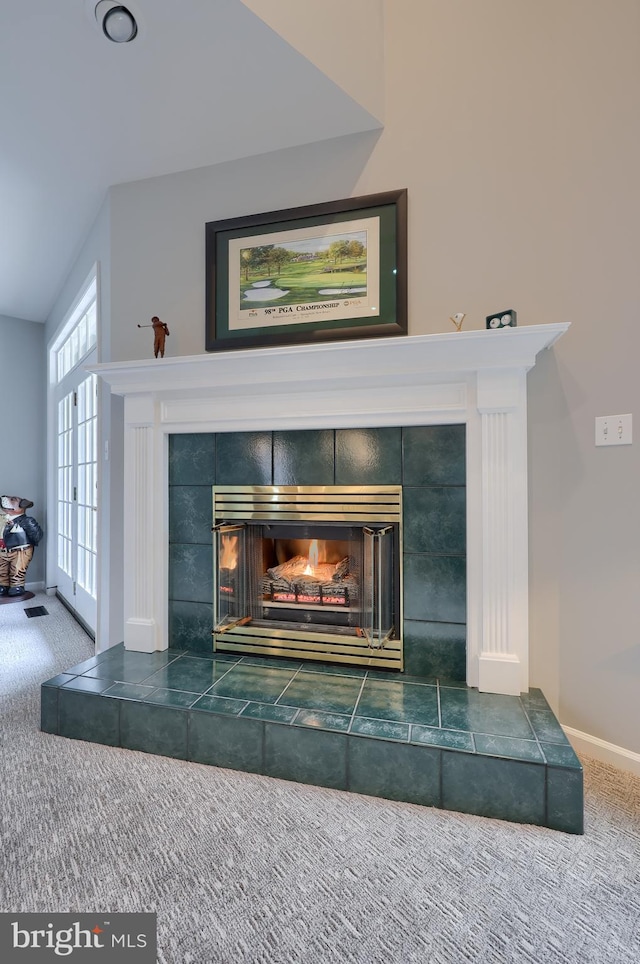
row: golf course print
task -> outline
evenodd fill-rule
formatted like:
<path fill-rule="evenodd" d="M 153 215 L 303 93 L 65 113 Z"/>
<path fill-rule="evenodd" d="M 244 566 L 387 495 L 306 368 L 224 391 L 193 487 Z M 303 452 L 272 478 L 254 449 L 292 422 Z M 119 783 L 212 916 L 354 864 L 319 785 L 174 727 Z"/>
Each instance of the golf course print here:
<path fill-rule="evenodd" d="M 319 303 L 335 298 L 364 298 L 367 294 L 367 231 L 353 231 L 270 244 L 240 248 L 240 293 L 239 306 L 241 311 L 268 307 Z"/>

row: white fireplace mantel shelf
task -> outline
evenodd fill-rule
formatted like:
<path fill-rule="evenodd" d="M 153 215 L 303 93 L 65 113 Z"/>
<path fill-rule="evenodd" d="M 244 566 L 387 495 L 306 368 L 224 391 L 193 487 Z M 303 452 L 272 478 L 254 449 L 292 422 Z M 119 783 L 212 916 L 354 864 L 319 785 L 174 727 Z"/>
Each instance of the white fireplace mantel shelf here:
<path fill-rule="evenodd" d="M 566 323 L 488 330 L 478 330 L 403 337 L 231 351 L 170 358 L 100 364 L 92 368 L 109 383 L 112 393 L 125 396 L 148 393 L 187 397 L 195 393 L 217 396 L 229 393 L 274 394 L 300 384 L 315 390 L 329 390 L 345 378 L 352 388 L 376 378 L 398 380 L 449 377 L 454 374 L 502 369 L 530 370 L 542 349 L 551 347 L 570 325 Z"/>
<path fill-rule="evenodd" d="M 569 328 L 568 323 L 511 328 L 232 351 L 184 357 L 100 364 L 91 368 L 109 384 L 112 393 L 125 396 L 125 523 L 129 544 L 125 560 L 125 647 L 150 653 L 168 647 L 167 587 L 168 577 L 168 437 L 171 433 L 248 431 L 448 424 L 466 424 L 467 484 L 467 683 L 484 691 L 516 695 L 528 689 L 527 462 L 526 377 L 540 351 L 550 347 Z"/>

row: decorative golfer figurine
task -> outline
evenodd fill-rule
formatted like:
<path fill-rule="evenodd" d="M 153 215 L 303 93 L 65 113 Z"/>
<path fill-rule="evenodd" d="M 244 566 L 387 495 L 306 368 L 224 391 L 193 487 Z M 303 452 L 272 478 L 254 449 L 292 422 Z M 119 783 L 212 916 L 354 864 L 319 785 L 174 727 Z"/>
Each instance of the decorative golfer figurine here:
<path fill-rule="evenodd" d="M 27 569 L 32 558 L 35 546 L 39 543 L 43 535 L 41 527 L 33 517 L 26 515 L 25 510 L 33 506 L 33 502 L 22 497 L 2 495 L 0 499 L 0 508 L 6 520 L 0 539 L 0 596 L 18 597 L 25 594 L 25 580 Z"/>
<path fill-rule="evenodd" d="M 152 316 L 150 325 L 144 325 L 138 324 L 137 328 L 152 327 L 154 331 L 154 357 L 164 357 L 165 349 L 165 343 L 166 337 L 170 335 L 168 325 L 160 320 L 158 316 Z"/>
<path fill-rule="evenodd" d="M 156 316 L 153 316 L 151 320 L 154 331 L 154 355 L 157 359 L 159 353 L 161 357 L 164 357 L 166 336 L 169 336 L 170 333 L 167 325 Z"/>

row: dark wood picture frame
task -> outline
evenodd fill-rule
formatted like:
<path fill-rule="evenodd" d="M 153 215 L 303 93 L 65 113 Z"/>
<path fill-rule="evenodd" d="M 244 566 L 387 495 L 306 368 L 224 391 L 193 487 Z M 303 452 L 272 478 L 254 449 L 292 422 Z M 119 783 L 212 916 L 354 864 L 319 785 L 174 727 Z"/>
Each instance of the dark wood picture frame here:
<path fill-rule="evenodd" d="M 206 351 L 214 351 L 282 345 L 319 343 L 338 340 L 407 335 L 407 190 L 401 190 L 206 223 L 205 229 L 206 287 Z"/>

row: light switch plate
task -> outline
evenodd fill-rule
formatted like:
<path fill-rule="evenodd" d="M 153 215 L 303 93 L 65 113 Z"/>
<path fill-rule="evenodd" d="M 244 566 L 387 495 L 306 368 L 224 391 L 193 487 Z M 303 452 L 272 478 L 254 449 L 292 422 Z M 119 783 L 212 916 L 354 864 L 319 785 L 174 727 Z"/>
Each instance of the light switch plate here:
<path fill-rule="evenodd" d="M 632 444 L 632 414 L 624 414 L 623 415 L 601 416 L 595 418 L 595 445 L 600 446 L 623 445 Z"/>

